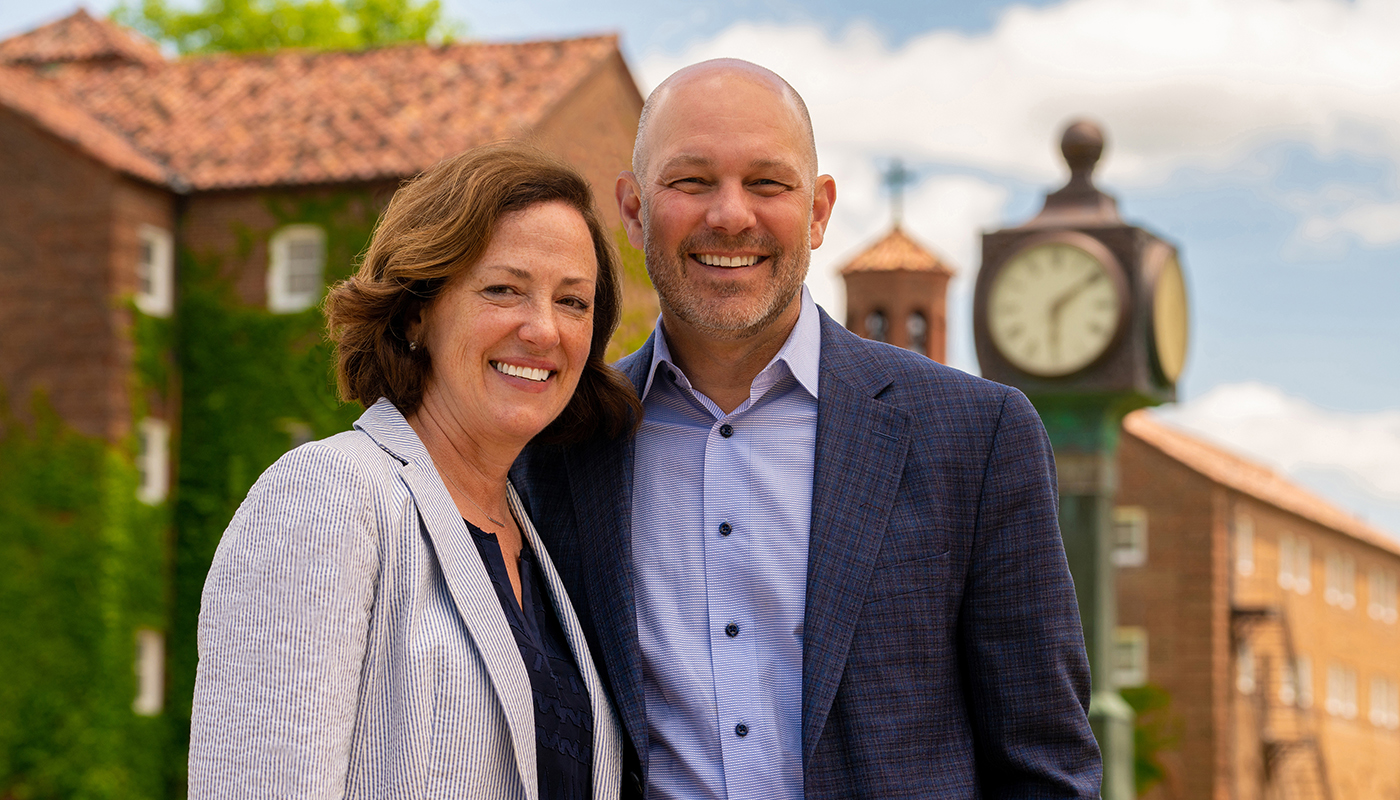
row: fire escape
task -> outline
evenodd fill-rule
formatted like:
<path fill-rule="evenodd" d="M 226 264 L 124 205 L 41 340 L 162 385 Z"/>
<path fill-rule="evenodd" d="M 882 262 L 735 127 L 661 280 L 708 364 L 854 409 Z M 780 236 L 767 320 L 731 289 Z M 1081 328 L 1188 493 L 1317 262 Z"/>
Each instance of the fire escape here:
<path fill-rule="evenodd" d="M 1275 606 L 1237 607 L 1232 612 L 1233 630 L 1236 642 L 1248 644 L 1254 663 L 1254 689 L 1252 693 L 1263 774 L 1263 797 L 1269 800 L 1332 800 L 1326 765 L 1317 737 L 1317 726 L 1310 703 L 1305 703 L 1297 681 L 1296 666 L 1298 662 L 1287 617 L 1282 608 Z"/>

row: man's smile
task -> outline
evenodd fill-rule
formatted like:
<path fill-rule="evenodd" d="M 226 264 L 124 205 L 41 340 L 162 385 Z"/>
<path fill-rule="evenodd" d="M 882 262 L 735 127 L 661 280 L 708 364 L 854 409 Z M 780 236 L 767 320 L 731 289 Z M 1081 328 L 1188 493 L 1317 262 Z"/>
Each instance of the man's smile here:
<path fill-rule="evenodd" d="M 765 256 L 753 255 L 731 257 L 697 253 L 692 255 L 695 259 L 706 266 L 727 268 L 752 266 L 758 263 Z"/>

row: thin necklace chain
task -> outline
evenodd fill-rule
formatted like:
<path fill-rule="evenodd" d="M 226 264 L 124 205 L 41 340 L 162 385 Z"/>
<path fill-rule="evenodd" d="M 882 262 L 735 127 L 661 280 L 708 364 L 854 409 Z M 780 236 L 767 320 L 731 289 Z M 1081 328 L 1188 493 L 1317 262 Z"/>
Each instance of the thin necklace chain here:
<path fill-rule="evenodd" d="M 485 511 L 480 505 L 476 503 L 469 493 L 465 490 L 447 473 L 440 473 L 445 475 L 452 484 L 459 492 L 491 522 L 504 529 L 505 525 L 502 521 L 498 520 Z"/>

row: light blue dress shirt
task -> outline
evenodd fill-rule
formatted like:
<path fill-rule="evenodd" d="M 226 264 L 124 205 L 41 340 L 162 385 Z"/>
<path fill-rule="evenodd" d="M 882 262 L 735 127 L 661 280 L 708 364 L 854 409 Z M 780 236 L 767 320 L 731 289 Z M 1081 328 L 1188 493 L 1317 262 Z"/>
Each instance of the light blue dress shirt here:
<path fill-rule="evenodd" d="M 816 431 L 820 329 L 817 308 L 804 285 L 798 322 L 782 348 L 752 383 L 749 398 L 729 415 L 695 389 L 671 358 L 660 323 L 656 330 L 654 355 L 643 396 L 646 413 L 637 437 L 632 525 L 634 571 L 647 720 L 650 734 L 649 777 L 651 797 L 667 799 L 724 798 L 800 799 L 803 795 L 801 725 L 803 629 Z"/>

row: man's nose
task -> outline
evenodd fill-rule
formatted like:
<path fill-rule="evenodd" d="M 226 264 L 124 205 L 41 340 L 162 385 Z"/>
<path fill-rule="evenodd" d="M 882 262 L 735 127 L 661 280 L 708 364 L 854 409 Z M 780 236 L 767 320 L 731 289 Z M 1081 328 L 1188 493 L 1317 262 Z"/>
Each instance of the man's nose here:
<path fill-rule="evenodd" d="M 738 182 L 720 184 L 706 215 L 706 224 L 716 231 L 730 235 L 736 235 L 753 227 L 756 222 L 750 193 Z"/>

